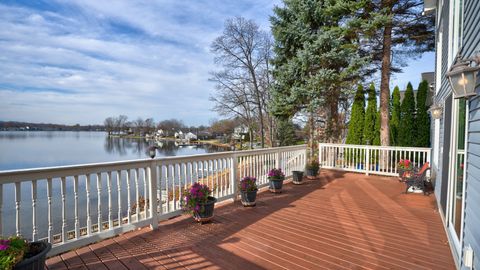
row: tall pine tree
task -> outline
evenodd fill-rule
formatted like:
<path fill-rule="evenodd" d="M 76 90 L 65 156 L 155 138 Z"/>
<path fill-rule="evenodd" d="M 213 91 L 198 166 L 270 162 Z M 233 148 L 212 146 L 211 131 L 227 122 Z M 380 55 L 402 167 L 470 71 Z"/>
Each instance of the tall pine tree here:
<path fill-rule="evenodd" d="M 399 135 L 399 146 L 415 146 L 415 138 L 416 134 L 415 129 L 415 100 L 414 95 L 413 88 L 410 82 L 409 82 L 406 89 L 403 100 L 401 104 L 401 113 Z"/>
<path fill-rule="evenodd" d="M 369 88 L 368 91 L 368 101 L 367 108 L 365 114 L 365 120 L 363 134 L 363 139 L 366 144 L 373 144 L 375 137 L 375 128 L 377 112 L 377 104 L 375 88 L 374 84 L 372 83 Z"/>
<path fill-rule="evenodd" d="M 352 108 L 351 116 L 350 121 L 348 127 L 348 132 L 346 140 L 346 144 L 363 144 L 363 130 L 364 126 L 365 106 L 365 96 L 363 86 L 359 85 L 355 95 L 354 102 Z"/>
<path fill-rule="evenodd" d="M 372 56 L 372 62 L 377 68 L 381 69 L 380 94 L 381 124 L 381 145 L 390 145 L 389 140 L 390 136 L 389 127 L 389 96 L 390 74 L 401 71 L 401 67 L 409 62 L 405 61 L 409 58 L 418 56 L 425 52 L 434 50 L 435 40 L 434 29 L 435 23 L 433 14 L 428 15 L 423 13 L 423 0 L 369 0 L 367 1 L 358 1 L 367 3 L 365 8 L 361 11 L 365 17 L 370 19 L 368 23 L 364 24 L 364 31 L 367 37 L 362 43 L 362 47 L 366 53 Z"/>
<path fill-rule="evenodd" d="M 421 147 L 430 147 L 430 118 L 428 114 L 428 109 L 426 104 L 428 92 L 428 82 L 424 79 L 419 85 L 417 93 L 416 112 L 416 118 L 415 122 L 416 128 L 416 146 Z"/>
<path fill-rule="evenodd" d="M 399 145 L 399 140 L 398 142 L 399 136 L 400 120 L 401 110 L 400 91 L 398 86 L 396 86 L 393 91 L 392 95 L 391 104 L 391 109 L 390 130 L 390 141 L 393 146 Z"/>

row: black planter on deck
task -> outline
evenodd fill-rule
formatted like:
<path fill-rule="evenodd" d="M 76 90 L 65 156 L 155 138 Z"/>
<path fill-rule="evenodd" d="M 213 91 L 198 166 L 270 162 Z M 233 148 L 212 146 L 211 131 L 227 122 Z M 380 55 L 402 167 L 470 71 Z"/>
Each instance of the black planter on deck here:
<path fill-rule="evenodd" d="M 283 182 L 284 178 L 279 178 L 281 179 L 276 178 L 272 179 L 273 178 L 269 178 L 269 188 L 270 192 L 275 193 L 281 193 L 282 191 Z"/>
<path fill-rule="evenodd" d="M 293 179 L 293 183 L 299 185 L 297 184 L 302 184 L 303 182 L 302 183 L 303 177 L 303 171 L 292 171 Z"/>
<path fill-rule="evenodd" d="M 307 176 L 310 179 L 315 179 L 318 174 L 319 169 L 308 169 L 306 170 Z"/>
<path fill-rule="evenodd" d="M 253 191 L 240 191 L 241 197 L 241 201 L 244 207 L 252 207 L 256 205 L 256 200 L 257 190 Z"/>
<path fill-rule="evenodd" d="M 51 245 L 52 244 L 39 241 L 37 242 L 32 242 L 28 245 L 33 245 L 38 246 L 39 250 L 41 250 L 40 252 L 33 256 L 29 258 L 26 258 L 18 263 L 13 267 L 13 270 L 41 270 L 45 269 L 45 262 L 47 253 L 51 250 Z"/>
<path fill-rule="evenodd" d="M 214 216 L 214 206 L 217 199 L 209 195 L 208 200 L 205 204 L 201 205 L 201 208 L 205 210 L 203 212 L 195 213 L 193 215 L 194 219 L 198 222 L 203 223 L 209 222 Z"/>

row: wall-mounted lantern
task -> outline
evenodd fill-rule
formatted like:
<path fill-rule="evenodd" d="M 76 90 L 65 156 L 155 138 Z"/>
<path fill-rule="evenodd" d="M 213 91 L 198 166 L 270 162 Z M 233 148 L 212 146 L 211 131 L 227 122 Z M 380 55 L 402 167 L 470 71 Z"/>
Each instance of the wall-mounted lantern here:
<path fill-rule="evenodd" d="M 152 146 L 148 148 L 148 154 L 152 159 L 155 158 L 156 154 L 156 147 L 154 146 Z"/>
<path fill-rule="evenodd" d="M 446 75 L 448 79 L 454 94 L 454 98 L 467 98 L 472 97 L 477 95 L 475 91 L 477 75 L 480 69 L 480 54 L 478 54 L 471 58 L 465 59 L 461 59 L 460 55 L 457 57 L 456 62 L 452 67 L 450 71 Z M 473 62 L 475 65 L 472 66 Z"/>
<path fill-rule="evenodd" d="M 433 119 L 441 119 L 442 117 L 443 112 L 443 108 L 442 106 L 437 104 L 433 104 L 430 108 L 429 111 Z"/>

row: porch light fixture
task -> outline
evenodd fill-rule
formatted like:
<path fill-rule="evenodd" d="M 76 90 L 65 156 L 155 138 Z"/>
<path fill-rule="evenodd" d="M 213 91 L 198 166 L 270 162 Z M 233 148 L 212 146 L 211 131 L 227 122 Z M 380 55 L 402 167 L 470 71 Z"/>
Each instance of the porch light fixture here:
<path fill-rule="evenodd" d="M 433 104 L 428 111 L 429 111 L 433 119 L 441 119 L 442 117 L 443 112 L 443 108 L 442 106 L 437 104 Z"/>
<path fill-rule="evenodd" d="M 148 154 L 152 159 L 155 158 L 156 154 L 156 147 L 154 146 L 152 146 L 148 148 Z"/>
<path fill-rule="evenodd" d="M 461 59 L 461 55 L 458 55 L 456 62 L 452 67 L 446 74 L 454 94 L 454 98 L 468 98 L 477 95 L 475 91 L 477 75 L 480 69 L 480 54 L 476 54 L 474 57 L 466 59 Z M 470 65 L 475 62 L 475 65 Z"/>

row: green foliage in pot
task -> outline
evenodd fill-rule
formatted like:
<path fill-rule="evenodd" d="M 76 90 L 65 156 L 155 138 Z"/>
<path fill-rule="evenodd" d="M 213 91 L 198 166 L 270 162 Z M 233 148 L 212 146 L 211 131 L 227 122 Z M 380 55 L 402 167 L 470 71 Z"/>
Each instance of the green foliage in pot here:
<path fill-rule="evenodd" d="M 27 251 L 28 247 L 28 244 L 26 240 L 22 238 L 17 236 L 6 238 L 0 237 L 0 269 L 9 270 L 13 268 L 16 264 L 23 260 L 24 255 Z"/>

